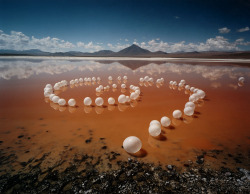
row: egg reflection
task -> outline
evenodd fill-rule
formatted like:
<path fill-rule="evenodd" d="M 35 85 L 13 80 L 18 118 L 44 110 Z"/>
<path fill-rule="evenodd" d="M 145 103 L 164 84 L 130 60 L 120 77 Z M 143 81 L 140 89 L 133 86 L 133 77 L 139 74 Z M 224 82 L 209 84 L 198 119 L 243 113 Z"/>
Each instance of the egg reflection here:
<path fill-rule="evenodd" d="M 64 112 L 67 108 L 66 106 L 59 106 L 59 110 L 60 112 Z"/>
<path fill-rule="evenodd" d="M 160 148 L 160 144 L 159 140 L 158 140 L 155 138 L 149 135 L 148 140 L 148 144 L 153 148 Z"/>
<path fill-rule="evenodd" d="M 173 118 L 172 120 L 172 124 L 175 126 L 179 126 L 180 125 L 182 121 L 179 119 L 177 119 Z"/>
<path fill-rule="evenodd" d="M 200 99 L 197 103 L 197 105 L 198 107 L 202 107 L 204 104 L 204 100 Z"/>
<path fill-rule="evenodd" d="M 76 112 L 77 108 L 75 107 L 69 106 L 68 109 L 69 112 L 73 114 L 74 113 Z"/>
<path fill-rule="evenodd" d="M 95 108 L 95 112 L 98 114 L 102 114 L 104 111 L 104 107 L 100 106 L 96 106 Z"/>
<path fill-rule="evenodd" d="M 131 101 L 130 104 L 130 106 L 134 108 L 135 107 L 139 104 L 138 103 L 137 101 Z"/>
<path fill-rule="evenodd" d="M 183 122 L 187 124 L 189 124 L 193 121 L 193 117 L 189 116 L 183 115 Z"/>
<path fill-rule="evenodd" d="M 115 105 L 108 105 L 108 110 L 110 111 L 114 111 L 115 109 Z"/>
<path fill-rule="evenodd" d="M 92 111 L 93 107 L 91 106 L 84 106 L 84 112 L 88 114 L 89 113 Z"/>
<path fill-rule="evenodd" d="M 118 106 L 118 110 L 122 112 L 124 112 L 128 107 L 128 105 L 124 104 L 120 104 L 119 102 Z"/>
<path fill-rule="evenodd" d="M 242 82 L 238 82 L 238 86 L 241 87 L 245 86 L 244 85 L 244 83 Z"/>
<path fill-rule="evenodd" d="M 59 105 L 52 102 L 50 102 L 50 106 L 55 110 L 59 110 L 60 105 L 59 107 Z"/>
<path fill-rule="evenodd" d="M 44 100 L 47 104 L 48 103 L 50 102 L 50 99 L 47 97 L 45 97 Z"/>
<path fill-rule="evenodd" d="M 126 91 L 125 87 L 124 89 L 123 87 L 121 90 L 121 93 L 125 93 Z"/>

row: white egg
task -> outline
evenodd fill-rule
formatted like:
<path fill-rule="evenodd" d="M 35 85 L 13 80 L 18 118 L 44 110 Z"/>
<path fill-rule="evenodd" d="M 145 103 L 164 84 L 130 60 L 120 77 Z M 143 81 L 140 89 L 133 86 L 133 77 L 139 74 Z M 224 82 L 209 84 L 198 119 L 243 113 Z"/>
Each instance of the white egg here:
<path fill-rule="evenodd" d="M 51 92 L 45 91 L 44 94 L 45 97 L 49 97 L 51 94 Z"/>
<path fill-rule="evenodd" d="M 71 80 L 70 83 L 70 85 L 73 85 L 75 83 L 74 80 Z"/>
<path fill-rule="evenodd" d="M 103 98 L 99 97 L 98 96 L 95 100 L 96 105 L 98 106 L 102 106 L 104 102 Z"/>
<path fill-rule="evenodd" d="M 181 118 L 182 114 L 183 113 L 179 110 L 175 110 L 174 112 L 173 110 L 173 117 L 177 119 Z"/>
<path fill-rule="evenodd" d="M 149 80 L 149 76 L 145 76 L 144 79 L 147 83 Z"/>
<path fill-rule="evenodd" d="M 126 102 L 130 102 L 130 97 L 128 96 L 126 96 Z"/>
<path fill-rule="evenodd" d="M 169 84 L 172 85 L 173 85 L 173 81 L 170 81 Z"/>
<path fill-rule="evenodd" d="M 97 77 L 97 81 L 101 81 L 101 78 L 99 77 Z"/>
<path fill-rule="evenodd" d="M 241 77 L 237 80 L 240 82 L 244 82 L 245 80 L 245 78 L 243 77 Z"/>
<path fill-rule="evenodd" d="M 100 85 L 99 88 L 101 90 L 103 90 L 104 86 L 103 88 L 103 85 Z"/>
<path fill-rule="evenodd" d="M 96 89 L 96 92 L 101 92 L 101 90 L 98 86 Z"/>
<path fill-rule="evenodd" d="M 126 80 L 128 79 L 127 76 L 123 76 L 123 79 Z"/>
<path fill-rule="evenodd" d="M 126 96 L 123 94 L 121 94 L 118 98 L 118 102 L 124 104 L 122 103 L 126 103 Z"/>
<path fill-rule="evenodd" d="M 144 78 L 140 78 L 140 82 L 143 82 L 144 80 Z"/>
<path fill-rule="evenodd" d="M 157 120 L 152 120 L 149 125 L 152 126 L 150 125 L 154 125 L 161 126 L 161 123 Z"/>
<path fill-rule="evenodd" d="M 130 85 L 130 89 L 132 90 L 134 86 L 135 85 Z"/>
<path fill-rule="evenodd" d="M 49 98 L 52 102 L 52 98 L 56 95 L 54 94 L 50 94 Z"/>
<path fill-rule="evenodd" d="M 179 87 L 183 87 L 185 85 L 183 83 L 179 83 L 178 85 Z"/>
<path fill-rule="evenodd" d="M 179 82 L 185 84 L 187 82 L 184 80 L 182 80 Z"/>
<path fill-rule="evenodd" d="M 115 103 L 115 99 L 113 97 L 109 97 L 108 99 L 108 103 L 111 105 L 114 105 Z"/>
<path fill-rule="evenodd" d="M 117 80 L 121 80 L 121 76 L 119 76 L 118 75 Z"/>
<path fill-rule="evenodd" d="M 173 85 L 176 85 L 177 87 L 177 82 L 175 81 L 173 81 Z"/>
<path fill-rule="evenodd" d="M 136 88 L 135 93 L 138 95 L 140 95 L 140 90 L 137 90 Z"/>
<path fill-rule="evenodd" d="M 112 86 L 115 90 L 117 88 L 117 84 L 113 84 Z"/>
<path fill-rule="evenodd" d="M 121 84 L 121 88 L 125 89 L 126 87 L 126 85 L 125 84 Z"/>
<path fill-rule="evenodd" d="M 155 124 L 151 124 L 153 125 L 150 125 L 148 131 L 149 129 L 149 133 L 150 135 L 155 137 L 156 136 L 160 135 L 161 131 L 161 127 Z"/>
<path fill-rule="evenodd" d="M 80 82 L 78 81 L 80 80 L 76 79 L 74 80 L 76 84 Z"/>
<path fill-rule="evenodd" d="M 44 88 L 44 92 L 46 92 L 53 93 L 53 89 L 51 88 Z"/>
<path fill-rule="evenodd" d="M 130 99 L 135 100 L 137 99 L 139 95 L 137 93 L 133 92 L 130 94 Z"/>
<path fill-rule="evenodd" d="M 51 88 L 52 90 L 52 85 L 50 84 L 46 84 L 45 88 Z"/>
<path fill-rule="evenodd" d="M 96 80 L 96 78 L 94 77 L 92 77 L 92 81 L 95 82 Z"/>
<path fill-rule="evenodd" d="M 113 79 L 112 76 L 109 76 L 108 79 L 110 81 L 114 80 Z"/>
<path fill-rule="evenodd" d="M 194 109 L 195 109 L 195 104 L 192 102 L 187 102 L 185 105 L 185 107 L 190 107 Z"/>
<path fill-rule="evenodd" d="M 77 104 L 76 103 L 75 99 L 71 98 L 73 99 L 69 99 L 68 101 L 68 105 L 73 107 Z"/>
<path fill-rule="evenodd" d="M 184 114 L 188 116 L 192 116 L 194 113 L 194 109 L 191 107 L 185 107 L 184 110 Z"/>
<path fill-rule="evenodd" d="M 165 116 L 161 118 L 161 124 L 163 127 L 167 127 L 171 124 L 171 120 L 167 117 Z"/>
<path fill-rule="evenodd" d="M 206 95 L 204 91 L 202 90 L 198 90 L 197 93 L 199 96 L 199 98 L 203 99 Z"/>
<path fill-rule="evenodd" d="M 58 104 L 61 106 L 64 106 L 66 104 L 66 100 L 62 98 L 58 100 Z"/>
<path fill-rule="evenodd" d="M 190 91 L 193 92 L 195 88 L 193 86 L 192 88 L 191 86 Z"/>
<path fill-rule="evenodd" d="M 91 78 L 90 77 L 86 79 L 88 80 L 86 81 L 91 82 Z"/>
<path fill-rule="evenodd" d="M 58 83 L 57 82 L 54 86 L 54 90 L 60 90 L 60 87 Z"/>
<path fill-rule="evenodd" d="M 195 102 L 196 101 L 196 97 L 193 95 L 192 94 L 189 98 L 190 103 L 191 102 Z"/>
<path fill-rule="evenodd" d="M 124 148 L 126 152 L 131 153 L 135 153 L 139 151 L 140 151 L 141 147 L 142 147 L 142 143 L 140 139 L 138 137 L 132 136 L 130 136 L 126 138 L 123 142 L 123 148 Z"/>
<path fill-rule="evenodd" d="M 153 82 L 153 78 L 149 78 L 149 82 Z"/>
<path fill-rule="evenodd" d="M 52 99 L 53 103 L 58 103 L 58 102 L 60 98 L 58 96 L 54 96 Z"/>
<path fill-rule="evenodd" d="M 187 84 L 185 87 L 186 90 L 189 90 L 190 88 L 189 84 L 188 86 Z"/>
<path fill-rule="evenodd" d="M 90 106 L 92 103 L 92 99 L 89 97 L 85 97 L 83 103 L 85 104 L 83 105 Z"/>
<path fill-rule="evenodd" d="M 83 83 L 81 82 L 83 82 L 83 78 L 79 78 L 79 82 Z"/>
<path fill-rule="evenodd" d="M 195 93 L 200 89 L 195 88 L 193 91 L 193 93 Z"/>

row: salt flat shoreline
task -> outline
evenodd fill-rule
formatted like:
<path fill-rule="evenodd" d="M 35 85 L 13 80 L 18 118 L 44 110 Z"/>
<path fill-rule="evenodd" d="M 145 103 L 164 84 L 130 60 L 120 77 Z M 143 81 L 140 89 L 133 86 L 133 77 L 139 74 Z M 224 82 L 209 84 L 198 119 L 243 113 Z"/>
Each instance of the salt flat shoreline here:
<path fill-rule="evenodd" d="M 158 57 L 154 58 L 148 58 L 128 57 L 69 57 L 45 56 L 0 56 L 0 59 L 45 59 L 68 60 L 86 60 L 84 61 L 92 60 L 101 61 L 99 60 L 112 61 L 118 61 L 116 60 L 125 61 L 160 61 L 179 62 L 207 62 L 232 63 L 250 63 L 250 59 L 220 59 L 200 58 L 162 58 Z"/>

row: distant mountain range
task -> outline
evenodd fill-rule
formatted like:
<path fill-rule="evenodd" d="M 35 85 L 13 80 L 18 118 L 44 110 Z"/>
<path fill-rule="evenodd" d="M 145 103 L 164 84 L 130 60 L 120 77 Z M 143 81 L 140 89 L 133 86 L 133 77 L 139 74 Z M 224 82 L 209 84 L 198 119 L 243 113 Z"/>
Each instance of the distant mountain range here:
<path fill-rule="evenodd" d="M 19 51 L 15 50 L 0 50 L 0 56 L 59 56 L 82 57 L 151 57 L 182 58 L 235 58 L 250 59 L 250 51 L 228 52 L 219 52 L 215 51 L 205 52 L 185 52 L 171 53 L 161 52 L 163 51 L 152 52 L 146 49 L 144 49 L 134 44 L 118 52 L 114 52 L 110 50 L 102 50 L 95 52 L 91 53 L 75 51 L 63 52 L 55 52 L 55 53 L 40 51 L 42 50 L 35 49 Z"/>

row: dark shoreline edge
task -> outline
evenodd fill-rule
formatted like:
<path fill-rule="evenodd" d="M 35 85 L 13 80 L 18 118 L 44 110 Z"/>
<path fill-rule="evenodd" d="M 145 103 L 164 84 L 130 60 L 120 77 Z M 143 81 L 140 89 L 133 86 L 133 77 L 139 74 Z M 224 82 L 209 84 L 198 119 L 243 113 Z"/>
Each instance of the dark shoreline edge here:
<path fill-rule="evenodd" d="M 116 163 L 119 168 L 112 170 L 112 164 L 109 163 L 109 170 L 102 172 L 98 171 L 98 166 L 103 166 L 103 159 L 87 155 L 87 154 L 75 157 L 70 165 L 61 172 L 57 168 L 67 161 L 62 160 L 58 163 L 50 167 L 45 170 L 41 168 L 41 164 L 49 154 L 44 154 L 41 158 L 22 164 L 25 167 L 29 167 L 29 172 L 19 172 L 13 175 L 7 173 L 0 176 L 0 193 L 185 193 L 189 192 L 194 193 L 250 193 L 250 175 L 248 170 L 240 168 L 233 170 L 222 167 L 218 170 L 213 170 L 203 166 L 203 162 L 192 163 L 184 165 L 185 169 L 184 171 L 173 165 L 157 165 L 150 163 L 141 162 L 135 159 L 130 158 L 126 161 L 117 160 Z M 118 153 L 112 152 L 106 155 L 109 161 L 115 160 Z"/>

